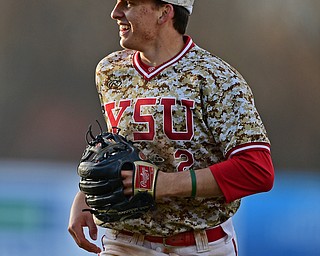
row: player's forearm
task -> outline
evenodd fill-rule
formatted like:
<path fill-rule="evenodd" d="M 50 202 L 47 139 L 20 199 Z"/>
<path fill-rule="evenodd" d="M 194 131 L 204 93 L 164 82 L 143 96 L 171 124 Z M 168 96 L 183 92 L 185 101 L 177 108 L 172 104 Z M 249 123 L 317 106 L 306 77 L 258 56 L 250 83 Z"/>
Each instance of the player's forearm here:
<path fill-rule="evenodd" d="M 159 172 L 157 181 L 156 190 L 156 199 L 159 199 L 163 197 L 172 197 L 176 196 L 181 197 L 190 197 L 192 193 L 192 182 L 191 176 L 189 171 L 184 171 L 186 172 L 170 173 Z M 202 169 L 196 170 L 195 169 L 196 192 L 196 197 L 218 197 L 223 195 L 209 168 Z"/>
<path fill-rule="evenodd" d="M 232 158 L 220 163 L 210 166 L 210 168 L 206 168 L 195 171 L 196 177 L 196 197 L 213 197 L 224 196 L 228 202 L 257 193 L 268 191 L 272 188 L 274 180 L 274 171 L 271 158 L 269 151 L 256 151 L 244 152 L 235 156 Z M 156 188 L 156 198 L 179 196 L 182 197 L 187 197 L 191 196 L 192 186 L 191 176 L 189 171 L 184 172 L 170 173 L 159 172 Z"/>
<path fill-rule="evenodd" d="M 85 194 L 83 192 L 79 191 L 78 191 L 74 199 L 73 205 L 72 206 L 72 210 L 74 207 L 74 211 L 81 211 L 86 208 L 88 208 L 88 207 L 85 202 Z"/>

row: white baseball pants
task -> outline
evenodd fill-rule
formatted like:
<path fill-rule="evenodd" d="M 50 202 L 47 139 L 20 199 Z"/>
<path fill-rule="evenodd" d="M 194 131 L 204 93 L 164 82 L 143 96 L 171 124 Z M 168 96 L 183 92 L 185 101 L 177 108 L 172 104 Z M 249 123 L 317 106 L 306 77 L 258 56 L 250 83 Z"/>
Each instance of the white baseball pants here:
<path fill-rule="evenodd" d="M 225 237 L 213 242 L 208 243 L 204 252 L 196 246 L 179 247 L 163 245 L 162 243 L 155 243 L 144 240 L 142 235 L 132 236 L 114 232 L 113 230 L 107 229 L 105 234 L 102 239 L 103 247 L 103 251 L 99 256 L 198 256 L 196 255 L 205 256 L 238 256 L 238 249 L 236 237 L 231 217 L 229 220 L 220 225 L 226 234 Z"/>

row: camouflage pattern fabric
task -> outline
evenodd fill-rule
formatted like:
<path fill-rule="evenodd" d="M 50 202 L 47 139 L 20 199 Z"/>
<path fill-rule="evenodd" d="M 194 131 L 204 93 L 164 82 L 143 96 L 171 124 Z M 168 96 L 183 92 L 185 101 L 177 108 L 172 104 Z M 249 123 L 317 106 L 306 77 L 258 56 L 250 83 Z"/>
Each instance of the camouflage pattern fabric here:
<path fill-rule="evenodd" d="M 201 169 L 225 160 L 227 153 L 235 147 L 254 142 L 269 143 L 264 126 L 254 104 L 253 96 L 250 88 L 239 72 L 222 60 L 205 50 L 194 44 L 190 37 L 186 37 L 186 45 L 182 52 L 168 62 L 158 67 L 145 68 L 141 63 L 138 52 L 127 50 L 115 52 L 104 58 L 98 65 L 96 71 L 96 84 L 105 118 L 109 127 L 118 127 L 123 129 L 130 140 L 138 142 L 143 153 L 155 161 L 162 171 L 167 172 L 185 171 L 191 168 L 196 169 Z M 119 230 L 133 231 L 151 235 L 166 236 L 194 229 L 203 229 L 215 226 L 225 221 L 236 213 L 240 205 L 240 199 L 230 203 L 225 202 L 223 198 L 165 198 L 157 202 L 156 210 L 137 219 L 114 223 L 97 223 L 98 225 Z"/>

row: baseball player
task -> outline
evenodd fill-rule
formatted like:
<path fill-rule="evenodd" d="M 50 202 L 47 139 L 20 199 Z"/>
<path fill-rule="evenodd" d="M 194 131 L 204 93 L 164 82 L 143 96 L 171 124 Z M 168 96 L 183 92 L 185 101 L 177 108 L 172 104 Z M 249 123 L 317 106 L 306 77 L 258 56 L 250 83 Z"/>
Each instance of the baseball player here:
<path fill-rule="evenodd" d="M 111 16 L 119 25 L 120 44 L 123 50 L 112 53 L 100 61 L 96 70 L 96 84 L 106 122 L 111 132 L 118 132 L 114 127 L 121 128 L 120 132 L 139 145 L 144 154 L 152 158 L 159 168 L 155 189 L 156 209 L 147 212 L 138 218 L 121 220 L 108 223 L 95 222 L 90 212 L 81 211 L 86 208 L 85 195 L 80 191 L 76 196 L 70 212 L 69 231 L 78 245 L 85 250 L 102 255 L 197 255 L 234 256 L 239 254 L 232 218 L 239 208 L 241 198 L 257 193 L 268 191 L 273 187 L 274 173 L 270 151 L 270 144 L 263 124 L 255 106 L 252 93 L 247 83 L 237 70 L 219 58 L 198 46 L 185 32 L 193 8 L 194 0 L 132 0 L 128 1 L 117 0 Z M 106 227 L 102 249 L 92 243 L 84 236 L 83 228 L 88 226 L 91 239 L 97 239 L 97 224 Z M 133 172 L 129 170 L 121 170 L 124 192 L 127 196 L 131 196 L 133 189 Z"/>

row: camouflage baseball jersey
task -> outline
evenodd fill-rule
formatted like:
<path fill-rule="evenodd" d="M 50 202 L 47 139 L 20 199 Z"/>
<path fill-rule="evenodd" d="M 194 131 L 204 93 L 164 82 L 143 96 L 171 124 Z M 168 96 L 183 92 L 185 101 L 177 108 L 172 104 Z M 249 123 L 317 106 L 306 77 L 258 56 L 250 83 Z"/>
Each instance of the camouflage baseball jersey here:
<path fill-rule="evenodd" d="M 236 147 L 246 144 L 269 143 L 264 126 L 255 107 L 251 90 L 241 75 L 233 68 L 222 60 L 194 44 L 190 37 L 186 37 L 186 43 L 184 49 L 177 55 L 169 61 L 158 67 L 147 67 L 142 64 L 138 51 L 126 50 L 113 53 L 103 59 L 98 65 L 96 71 L 96 83 L 106 121 L 109 127 L 119 127 L 122 135 L 126 135 L 133 141 L 138 142 L 142 151 L 159 165 L 161 171 L 174 172 L 185 171 L 190 168 L 201 169 L 225 160 L 228 152 Z M 240 199 L 226 204 L 223 198 L 176 198 L 166 198 L 157 202 L 157 210 L 147 213 L 143 218 L 113 223 L 100 223 L 96 220 L 98 225 L 121 230 L 133 231 L 151 235 L 166 236 L 192 229 L 203 229 L 215 226 L 225 221 L 235 213 L 240 205 Z"/>

